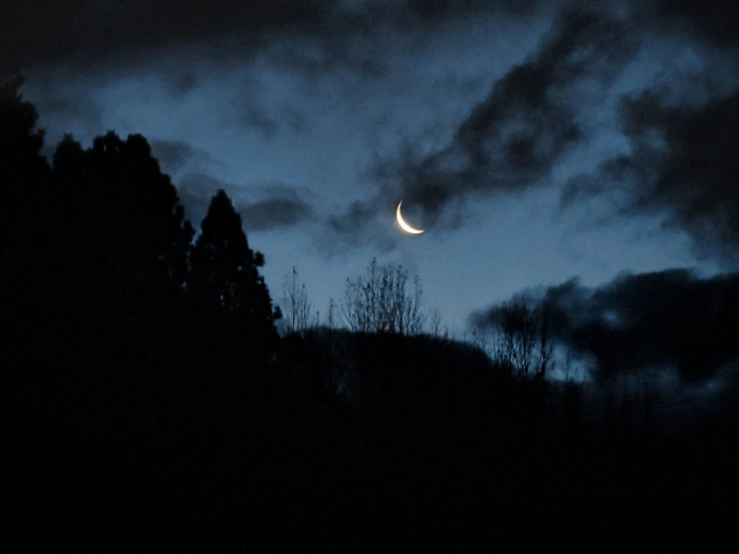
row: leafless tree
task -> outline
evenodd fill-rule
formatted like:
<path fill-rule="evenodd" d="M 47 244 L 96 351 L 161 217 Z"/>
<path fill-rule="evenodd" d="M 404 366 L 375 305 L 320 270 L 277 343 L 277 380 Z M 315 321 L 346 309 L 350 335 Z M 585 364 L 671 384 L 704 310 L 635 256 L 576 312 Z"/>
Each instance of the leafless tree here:
<path fill-rule="evenodd" d="M 283 305 L 282 310 L 285 329 L 288 334 L 295 333 L 302 333 L 307 329 L 317 324 L 318 312 L 314 314 L 310 303 L 308 297 L 306 285 L 300 281 L 299 275 L 294 265 L 291 272 L 286 275 L 283 283 L 282 296 Z"/>
<path fill-rule="evenodd" d="M 327 313 L 327 318 L 326 322 L 329 329 L 333 330 L 336 325 L 336 305 L 334 299 L 330 297 Z"/>
<path fill-rule="evenodd" d="M 563 379 L 566 384 L 573 384 L 577 382 L 577 372 L 572 362 L 572 353 L 571 349 L 567 348 L 566 351 L 566 355 L 563 364 L 560 364 L 561 371 L 563 376 Z"/>
<path fill-rule="evenodd" d="M 442 336 L 442 320 L 441 313 L 438 307 L 438 305 L 434 305 L 430 312 L 429 317 L 429 332 L 434 338 L 438 338 Z"/>
<path fill-rule="evenodd" d="M 470 328 L 466 329 L 463 340 L 468 343 L 478 348 L 484 352 L 490 357 L 494 357 L 494 350 L 491 346 L 492 343 L 489 331 L 483 324 L 479 323 Z"/>
<path fill-rule="evenodd" d="M 388 333 L 406 335 L 413 335 L 421 332 L 425 319 L 422 310 L 422 299 L 423 293 L 419 277 L 413 278 L 413 289 L 408 293 L 408 273 L 401 266 L 379 265 L 374 257 L 366 270 L 366 275 L 347 280 L 341 307 L 342 315 L 346 324 L 351 330 L 363 332 Z"/>
<path fill-rule="evenodd" d="M 515 297 L 502 308 L 500 326 L 495 349 L 495 357 L 497 361 L 511 370 L 513 374 L 522 379 L 542 379 L 551 369 L 554 347 L 549 310 L 545 303 L 533 301 L 526 293 Z"/>

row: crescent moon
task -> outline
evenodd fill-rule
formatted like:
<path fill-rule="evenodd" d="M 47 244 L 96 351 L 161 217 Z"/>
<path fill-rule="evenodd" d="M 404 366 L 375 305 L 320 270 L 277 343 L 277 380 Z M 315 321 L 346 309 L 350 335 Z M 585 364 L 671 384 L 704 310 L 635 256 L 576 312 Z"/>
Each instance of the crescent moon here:
<path fill-rule="evenodd" d="M 401 210 L 402 200 L 398 206 L 396 212 L 397 221 L 402 229 L 407 232 L 411 234 L 420 234 L 424 232 L 423 230 L 416 229 L 407 224 L 404 220 L 401 214 Z"/>

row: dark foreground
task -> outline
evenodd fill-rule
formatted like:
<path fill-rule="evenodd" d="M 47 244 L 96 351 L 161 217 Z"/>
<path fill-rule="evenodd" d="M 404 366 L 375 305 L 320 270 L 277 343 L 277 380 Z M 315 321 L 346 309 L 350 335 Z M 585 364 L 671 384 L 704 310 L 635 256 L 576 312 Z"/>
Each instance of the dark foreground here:
<path fill-rule="evenodd" d="M 693 548 L 736 534 L 730 516 L 737 513 L 736 443 L 737 421 L 728 397 L 699 413 L 666 414 L 658 395 L 595 393 L 580 388 L 518 382 L 500 376 L 474 353 L 426 340 L 385 343 L 378 337 L 342 338 L 360 362 L 351 402 L 324 383 L 320 342 L 315 336 L 311 342 L 292 341 L 291 357 L 251 383 L 241 394 L 208 380 L 186 390 L 187 380 L 174 374 L 125 379 L 126 368 L 93 377 L 78 370 L 25 382 L 13 406 L 6 505 L 10 507 L 7 536 L 14 552 L 92 550 L 101 552 L 136 551 L 154 546 L 161 551 L 307 550 L 311 545 L 347 551 L 398 550 L 435 547 L 467 551 L 565 545 L 592 550 L 619 550 L 667 544 Z M 461 364 L 453 370 L 444 365 L 401 369 L 403 359 Z"/>

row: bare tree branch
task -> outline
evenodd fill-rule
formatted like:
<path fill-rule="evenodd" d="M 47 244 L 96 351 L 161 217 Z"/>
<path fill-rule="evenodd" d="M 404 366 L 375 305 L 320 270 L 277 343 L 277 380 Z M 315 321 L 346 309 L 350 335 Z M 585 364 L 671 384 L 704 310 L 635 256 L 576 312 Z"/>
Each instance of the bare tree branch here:
<path fill-rule="evenodd" d="M 515 297 L 502 309 L 502 319 L 494 356 L 499 363 L 508 368 L 518 377 L 522 379 L 543 379 L 552 369 L 554 343 L 551 331 L 551 326 L 549 310 L 546 304 L 534 302 L 528 295 L 523 294 Z"/>
<path fill-rule="evenodd" d="M 285 329 L 288 334 L 297 333 L 303 333 L 309 328 L 317 324 L 319 316 L 317 312 L 314 314 L 310 303 L 308 297 L 306 285 L 300 281 L 298 272 L 294 265 L 291 272 L 285 276 L 282 294 L 283 306 L 282 310 Z"/>
<path fill-rule="evenodd" d="M 408 272 L 400 266 L 384 265 L 380 267 L 374 257 L 366 270 L 366 275 L 347 280 L 341 307 L 342 315 L 347 326 L 353 331 L 410 335 L 417 334 L 422 331 L 425 318 L 422 312 L 423 291 L 419 277 L 414 278 L 412 291 L 408 293 Z"/>

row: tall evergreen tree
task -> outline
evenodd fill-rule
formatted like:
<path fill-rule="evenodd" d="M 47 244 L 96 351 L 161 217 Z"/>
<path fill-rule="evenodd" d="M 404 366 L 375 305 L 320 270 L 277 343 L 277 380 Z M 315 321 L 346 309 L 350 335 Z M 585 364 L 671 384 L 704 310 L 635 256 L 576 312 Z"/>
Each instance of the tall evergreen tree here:
<path fill-rule="evenodd" d="M 105 136 L 96 138 L 88 154 L 88 180 L 86 193 L 92 195 L 89 199 L 94 205 L 89 207 L 98 213 L 93 214 L 100 238 L 107 241 L 101 246 L 109 252 L 113 250 L 125 266 L 117 266 L 127 274 L 136 273 L 133 277 L 146 280 L 151 277 L 149 270 L 158 268 L 160 276 L 179 285 L 184 282 L 187 252 L 194 233 L 191 225 L 184 218 L 184 212 L 169 176 L 161 172 L 158 162 L 152 155 L 148 141 L 140 134 L 130 135 L 124 143 L 114 132 L 108 132 Z"/>
<path fill-rule="evenodd" d="M 0 303 L 3 307 L 0 323 L 5 330 L 13 330 L 15 334 L 3 334 L 9 345 L 21 346 L 18 340 L 26 340 L 30 329 L 37 330 L 36 300 L 40 294 L 36 287 L 38 271 L 44 268 L 45 254 L 47 246 L 48 227 L 45 220 L 49 167 L 41 152 L 44 141 L 44 131 L 36 128 L 38 113 L 34 105 L 23 100 L 20 90 L 23 80 L 22 76 L 17 76 L 0 86 L 0 268 Z M 4 356 L 15 352 L 23 360 L 22 348 L 2 348 Z"/>
<path fill-rule="evenodd" d="M 8 258 L 22 253 L 27 254 L 30 247 L 29 240 L 38 233 L 31 229 L 38 223 L 37 214 L 44 209 L 40 206 L 50 167 L 41 153 L 44 141 L 44 131 L 36 128 L 38 113 L 34 105 L 24 101 L 19 89 L 23 82 L 22 76 L 17 76 L 0 87 L 0 254 L 5 267 L 12 271 L 15 264 Z"/>
<path fill-rule="evenodd" d="M 35 106 L 28 102 L 24 101 L 19 89 L 24 81 L 23 77 L 17 76 L 0 86 L 0 187 L 7 189 L 10 183 L 21 178 L 32 178 L 38 180 L 48 169 L 48 164 L 40 153 L 44 143 L 44 130 L 35 128 L 39 116 Z"/>
<path fill-rule="evenodd" d="M 43 444 L 43 434 L 52 418 L 53 409 L 49 408 L 51 398 L 48 374 L 48 345 L 58 337 L 49 332 L 49 314 L 44 311 L 49 304 L 46 292 L 40 286 L 49 250 L 49 226 L 46 220 L 49 166 L 41 152 L 44 140 L 44 131 L 36 128 L 38 114 L 34 105 L 25 101 L 19 91 L 24 78 L 17 76 L 6 83 L 0 83 L 0 325 L 0 365 L 3 375 L 3 385 L 0 398 L 4 411 L 4 449 L 14 454 L 9 459 L 11 473 L 18 475 L 22 471 L 34 476 L 23 481 L 35 481 L 38 474 L 32 475 L 33 460 L 50 459 L 49 450 L 36 446 Z M 5 494 L 11 503 L 19 507 L 22 498 L 37 494 L 26 490 L 17 495 L 12 486 Z"/>
<path fill-rule="evenodd" d="M 263 254 L 250 248 L 242 226 L 242 221 L 225 191 L 219 190 L 212 199 L 206 216 L 201 225 L 202 232 L 191 251 L 191 270 L 187 285 L 194 296 L 208 307 L 222 310 L 233 316 L 239 327 L 245 329 L 247 343 L 269 349 L 277 337 L 274 321 L 280 316 L 278 310 L 274 309 L 267 286 L 258 270 L 265 262 Z"/>
<path fill-rule="evenodd" d="M 79 258 L 81 264 L 89 266 L 89 277 L 104 280 L 107 285 L 173 284 L 178 286 L 183 284 L 186 276 L 188 251 L 194 232 L 190 223 L 186 220 L 175 189 L 167 175 L 161 172 L 157 160 L 152 157 L 148 142 L 140 135 L 131 135 L 124 142 L 112 131 L 103 136 L 95 138 L 92 148 L 86 151 L 68 134 L 58 146 L 53 159 L 53 176 L 59 204 L 55 210 L 61 219 L 67 245 L 72 250 L 69 254 Z"/>
<path fill-rule="evenodd" d="M 68 134 L 57 146 L 53 159 L 52 179 L 53 209 L 47 209 L 44 217 L 53 223 L 55 231 L 47 235 L 47 242 L 54 245 L 46 259 L 46 279 L 57 300 L 53 304 L 57 317 L 68 322 L 65 327 L 83 341 L 87 334 L 99 334 L 100 352 L 107 352 L 107 358 L 114 360 L 151 346 L 169 312 L 181 297 L 187 269 L 187 256 L 194 232 L 191 225 L 184 218 L 184 211 L 168 175 L 162 173 L 146 139 L 140 135 L 130 135 L 124 142 L 113 131 L 94 139 L 92 147 L 86 150 Z M 103 347 L 108 339 L 114 340 L 115 344 Z"/>

